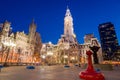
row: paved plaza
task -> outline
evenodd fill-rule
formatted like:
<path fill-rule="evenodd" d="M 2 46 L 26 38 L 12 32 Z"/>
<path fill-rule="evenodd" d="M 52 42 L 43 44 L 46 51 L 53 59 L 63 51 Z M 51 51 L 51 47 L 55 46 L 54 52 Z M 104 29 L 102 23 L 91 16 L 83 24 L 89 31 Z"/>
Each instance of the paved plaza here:
<path fill-rule="evenodd" d="M 35 66 L 35 69 L 26 69 L 26 66 L 9 67 L 3 68 L 1 72 L 0 73 L 0 80 L 80 80 L 82 79 L 79 79 L 79 75 L 78 75 L 80 71 L 83 71 L 83 69 L 81 69 L 81 68 L 77 66 L 73 66 L 69 68 L 64 68 L 64 66 L 60 65 L 62 66 Z M 116 69 L 112 71 L 102 71 L 103 75 L 104 73 L 105 79 L 106 80 L 120 80 L 120 69 Z"/>

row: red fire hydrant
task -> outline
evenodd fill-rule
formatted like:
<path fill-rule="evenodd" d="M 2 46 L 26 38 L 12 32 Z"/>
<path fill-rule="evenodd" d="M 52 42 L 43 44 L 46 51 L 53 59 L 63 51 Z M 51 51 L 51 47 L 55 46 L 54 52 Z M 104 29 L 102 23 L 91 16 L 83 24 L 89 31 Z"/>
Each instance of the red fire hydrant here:
<path fill-rule="evenodd" d="M 85 53 L 88 55 L 88 66 L 86 70 L 84 71 L 79 73 L 79 77 L 84 80 L 105 80 L 105 79 L 102 73 L 100 72 L 96 72 L 93 67 L 92 63 L 92 59 L 91 58 L 92 52 L 90 50 Z"/>

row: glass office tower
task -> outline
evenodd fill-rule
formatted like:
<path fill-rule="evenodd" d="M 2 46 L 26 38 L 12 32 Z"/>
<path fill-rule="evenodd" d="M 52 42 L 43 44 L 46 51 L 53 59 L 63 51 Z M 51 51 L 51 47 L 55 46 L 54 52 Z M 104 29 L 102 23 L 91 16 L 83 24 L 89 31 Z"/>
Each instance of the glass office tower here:
<path fill-rule="evenodd" d="M 99 30 L 100 39 L 102 48 L 103 58 L 105 60 L 112 60 L 118 55 L 116 55 L 118 44 L 118 42 L 115 30 L 114 25 L 110 22 L 105 23 L 99 24 L 98 30 Z"/>

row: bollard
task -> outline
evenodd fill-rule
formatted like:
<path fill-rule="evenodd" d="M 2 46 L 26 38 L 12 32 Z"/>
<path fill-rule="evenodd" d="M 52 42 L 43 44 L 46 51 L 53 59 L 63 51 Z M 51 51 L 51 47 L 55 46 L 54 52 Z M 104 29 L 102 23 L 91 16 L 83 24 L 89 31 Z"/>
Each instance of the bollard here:
<path fill-rule="evenodd" d="M 92 63 L 92 59 L 91 58 L 92 52 L 91 51 L 87 51 L 86 53 L 88 56 L 88 66 L 86 70 L 79 73 L 79 75 L 80 79 L 87 80 L 105 80 L 105 79 L 102 73 L 100 72 L 96 72 L 93 67 Z"/>

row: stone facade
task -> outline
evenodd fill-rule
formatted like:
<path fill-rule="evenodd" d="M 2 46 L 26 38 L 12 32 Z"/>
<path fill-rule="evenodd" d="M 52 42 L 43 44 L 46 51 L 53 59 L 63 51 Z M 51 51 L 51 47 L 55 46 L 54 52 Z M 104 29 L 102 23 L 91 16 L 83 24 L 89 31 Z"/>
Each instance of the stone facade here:
<path fill-rule="evenodd" d="M 12 33 L 11 27 L 11 23 L 7 21 L 4 22 L 4 23 L 0 25 L 0 50 L 1 50 L 0 54 L 0 58 L 1 62 L 17 63 L 32 63 L 36 62 L 36 56 L 35 58 L 34 53 L 37 52 L 40 56 L 40 51 L 42 44 L 40 34 L 36 32 L 36 25 L 35 25 L 33 20 L 32 23 L 30 25 L 29 30 L 29 34 L 25 34 L 23 30 L 23 32 L 20 32 Z"/>
<path fill-rule="evenodd" d="M 97 53 L 97 54 L 100 64 L 103 60 L 102 55 L 102 51 L 101 46 L 97 38 L 94 37 L 94 34 L 86 34 L 84 37 L 84 44 L 79 44 L 80 55 L 81 57 L 80 58 L 80 62 L 83 63 L 87 63 L 87 58 L 86 51 L 90 50 L 90 47 L 95 46 L 100 47 L 100 48 Z"/>
<path fill-rule="evenodd" d="M 41 50 L 42 52 L 40 53 L 44 53 L 41 55 L 43 55 L 47 54 L 48 50 L 48 48 L 50 48 L 52 49 L 51 52 L 53 53 L 52 57 L 53 59 L 53 57 L 56 58 L 54 62 L 58 64 L 66 64 L 70 63 L 68 64 L 72 63 L 76 64 L 81 63 L 81 64 L 83 63 L 87 63 L 87 58 L 86 51 L 91 49 L 88 47 L 92 46 L 96 46 L 100 47 L 100 48 L 97 54 L 98 54 L 99 62 L 102 62 L 102 57 L 101 46 L 97 39 L 98 38 L 95 38 L 93 34 L 89 34 L 85 35 L 84 39 L 84 43 L 83 44 L 79 44 L 76 38 L 76 36 L 74 32 L 73 23 L 73 19 L 69 8 L 67 6 L 67 8 L 64 20 L 64 33 L 58 41 L 58 43 L 53 46 L 53 43 L 51 47 L 49 44 L 49 47 L 48 47 L 48 43 L 44 44 Z"/>
<path fill-rule="evenodd" d="M 69 63 L 74 63 L 72 62 L 77 63 L 78 59 L 79 52 L 78 54 L 79 50 L 78 52 L 78 44 L 75 33 L 74 32 L 73 23 L 73 19 L 69 8 L 67 6 L 67 8 L 64 20 L 64 33 L 59 40 L 57 46 L 58 44 L 58 48 L 61 50 L 61 54 L 59 51 L 60 62 L 61 61 L 60 63 L 66 63 L 64 64 Z"/>

